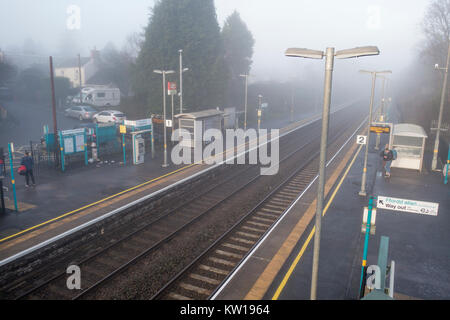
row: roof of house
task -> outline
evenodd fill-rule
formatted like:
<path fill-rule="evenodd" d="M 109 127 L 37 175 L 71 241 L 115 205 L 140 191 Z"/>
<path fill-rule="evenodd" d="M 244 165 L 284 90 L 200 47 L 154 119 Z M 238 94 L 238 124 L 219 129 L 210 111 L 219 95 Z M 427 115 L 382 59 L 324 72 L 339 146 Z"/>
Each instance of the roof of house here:
<path fill-rule="evenodd" d="M 56 65 L 56 68 L 74 68 L 79 66 L 78 63 L 78 58 L 77 57 L 73 58 L 67 59 Z M 81 65 L 82 66 L 89 62 L 91 58 L 87 57 L 80 59 Z"/>
<path fill-rule="evenodd" d="M 104 70 L 100 69 L 92 76 L 86 81 L 86 85 L 107 85 L 112 86 L 110 85 L 118 86 L 112 80 L 111 82 L 111 78 L 108 73 Z"/>

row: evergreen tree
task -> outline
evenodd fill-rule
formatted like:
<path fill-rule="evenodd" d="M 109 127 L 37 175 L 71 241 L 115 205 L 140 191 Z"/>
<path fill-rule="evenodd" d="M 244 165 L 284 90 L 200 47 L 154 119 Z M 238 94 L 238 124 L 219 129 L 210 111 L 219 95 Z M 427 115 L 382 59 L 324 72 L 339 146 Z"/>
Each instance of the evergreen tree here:
<path fill-rule="evenodd" d="M 177 72 L 166 76 L 166 81 L 179 82 L 179 49 L 183 49 L 183 67 L 188 67 L 189 71 L 183 74 L 183 106 L 189 111 L 199 110 L 223 105 L 223 103 L 227 74 L 224 58 L 224 51 L 220 34 L 220 28 L 218 24 L 213 0 L 160 0 L 153 7 L 145 33 L 145 38 L 133 69 L 133 89 L 138 99 L 146 101 L 149 106 L 149 112 L 162 113 L 162 75 L 153 73 L 153 69 L 168 70 L 173 70 Z"/>
<path fill-rule="evenodd" d="M 238 12 L 234 11 L 226 20 L 222 32 L 222 37 L 225 49 L 225 58 L 230 75 L 228 87 L 227 103 L 231 105 L 238 105 L 242 101 L 243 89 L 242 81 L 239 76 L 241 74 L 248 74 L 252 63 L 251 59 L 253 55 L 254 38 L 244 22 L 242 20 Z"/>

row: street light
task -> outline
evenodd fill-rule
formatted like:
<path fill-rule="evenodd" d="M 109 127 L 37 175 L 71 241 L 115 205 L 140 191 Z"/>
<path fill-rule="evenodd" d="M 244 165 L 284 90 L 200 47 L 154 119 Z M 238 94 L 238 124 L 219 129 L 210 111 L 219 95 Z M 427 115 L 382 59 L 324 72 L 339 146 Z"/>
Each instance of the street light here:
<path fill-rule="evenodd" d="M 166 82 L 165 78 L 166 74 L 171 74 L 175 72 L 172 70 L 154 70 L 154 73 L 161 74 L 162 74 L 163 78 L 163 104 L 164 124 L 164 161 L 162 165 L 162 167 L 166 167 L 168 166 L 167 159 L 167 139 L 166 134 L 167 136 L 166 129 Z"/>
<path fill-rule="evenodd" d="M 446 67 L 444 68 L 439 68 L 438 64 L 435 65 L 435 69 L 440 69 L 445 70 L 445 72 L 442 89 L 441 96 L 440 107 L 438 121 L 438 125 L 435 140 L 433 153 L 432 166 L 432 170 L 436 170 L 437 164 L 437 158 L 439 146 L 439 140 L 441 128 L 442 116 L 445 97 L 447 89 L 447 84 L 448 72 L 450 57 L 450 40 L 449 38 L 449 43 L 447 56 Z"/>
<path fill-rule="evenodd" d="M 372 114 L 374 95 L 375 90 L 375 86 L 377 74 L 391 73 L 393 72 L 389 70 L 385 71 L 373 71 L 361 70 L 358 72 L 365 73 L 370 73 L 372 76 L 372 82 L 371 97 L 369 109 L 369 114 L 367 134 L 367 141 L 365 149 L 364 164 L 362 178 L 361 189 L 359 193 L 360 196 L 366 196 L 367 194 L 365 188 L 366 181 L 367 163 L 368 155 L 368 151 L 370 140 L 370 128 L 372 121 Z"/>
<path fill-rule="evenodd" d="M 385 122 L 385 115 L 384 117 L 385 109 L 385 94 L 386 80 L 388 80 L 390 79 L 384 76 L 378 76 L 383 80 L 382 89 L 381 108 L 379 117 L 379 121 L 381 122 Z M 376 140 L 375 150 L 379 150 L 380 138 L 381 133 L 377 133 Z"/>
<path fill-rule="evenodd" d="M 180 113 L 184 112 L 183 111 L 183 106 L 182 81 L 182 76 L 183 72 L 185 72 L 189 70 L 189 68 L 183 68 L 182 65 L 182 54 L 183 50 L 181 48 L 179 51 L 179 64 L 180 82 L 180 90 L 179 94 L 180 100 Z"/>
<path fill-rule="evenodd" d="M 335 48 L 327 48 L 325 53 L 321 51 L 299 48 L 290 48 L 286 50 L 285 55 L 292 57 L 297 57 L 317 59 L 322 59 L 324 55 L 326 56 L 325 67 L 325 73 L 324 96 L 322 120 L 322 128 L 320 150 L 319 177 L 316 209 L 314 249 L 311 287 L 311 299 L 315 300 L 317 296 L 317 284 L 320 242 L 321 222 L 323 207 L 325 176 L 325 168 L 327 145 L 327 141 L 331 96 L 332 76 L 334 61 L 334 57 L 343 59 L 348 58 L 353 58 L 363 56 L 376 55 L 380 54 L 378 48 L 374 46 L 368 46 L 338 51 L 335 53 Z"/>
<path fill-rule="evenodd" d="M 245 78 L 245 97 L 244 114 L 244 130 L 246 130 L 247 124 L 247 112 L 248 94 L 248 74 L 242 74 L 239 76 Z"/>

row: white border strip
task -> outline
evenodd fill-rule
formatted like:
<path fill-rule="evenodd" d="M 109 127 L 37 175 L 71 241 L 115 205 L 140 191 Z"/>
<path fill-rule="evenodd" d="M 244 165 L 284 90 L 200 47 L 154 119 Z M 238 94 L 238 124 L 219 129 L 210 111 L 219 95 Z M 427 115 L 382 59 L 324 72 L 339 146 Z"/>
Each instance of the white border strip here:
<path fill-rule="evenodd" d="M 28 254 L 63 238 L 90 226 L 98 222 L 116 214 L 146 200 L 174 187 L 220 166 L 225 163 L 225 162 L 238 157 L 245 153 L 253 150 L 259 146 L 253 148 L 235 155 L 231 158 L 229 158 L 207 168 L 192 175 L 182 179 L 172 184 L 150 194 L 140 198 L 103 215 L 78 226 L 40 243 L 11 256 L 0 261 L 0 267 L 9 263 Z M 313 123 L 321 119 L 321 117 L 307 122 L 300 126 L 294 128 L 280 135 L 277 139 L 282 137 Z M 335 113 L 343 109 L 353 105 L 356 101 L 340 105 L 331 113 Z M 275 139 L 273 138 L 260 145 L 261 146 L 273 141 Z"/>
<path fill-rule="evenodd" d="M 279 224 L 298 202 L 314 183 L 318 178 L 317 174 L 312 181 L 308 185 L 305 189 L 296 199 L 291 205 L 280 217 L 277 221 L 266 233 L 264 237 L 260 239 L 256 246 L 253 249 L 239 265 L 237 268 L 235 268 L 232 274 L 230 274 L 226 281 L 217 289 L 216 293 L 212 296 L 210 300 L 215 300 L 217 297 L 234 277 L 245 264 L 258 249 L 261 245 L 269 236 L 276 228 Z M 330 159 L 326 165 L 327 168 L 336 157 L 354 136 L 361 127 L 367 121 L 368 117 L 367 116 L 363 122 L 360 125 L 341 147 L 334 156 Z"/>

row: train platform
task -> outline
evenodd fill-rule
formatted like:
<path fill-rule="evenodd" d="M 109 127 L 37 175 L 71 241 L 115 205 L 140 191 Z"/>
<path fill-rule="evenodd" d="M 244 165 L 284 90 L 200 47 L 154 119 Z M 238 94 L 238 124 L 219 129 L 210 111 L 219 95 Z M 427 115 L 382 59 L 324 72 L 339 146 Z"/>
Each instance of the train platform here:
<path fill-rule="evenodd" d="M 444 185 L 442 173 L 431 171 L 431 153 L 427 152 L 422 172 L 412 170 L 391 168 L 391 178 L 386 180 L 381 173 L 382 167 L 379 151 L 375 151 L 372 144 L 368 157 L 367 185 L 368 197 L 359 196 L 364 158 L 364 149 L 355 143 L 338 162 L 327 169 L 326 195 L 322 223 L 317 298 L 321 300 L 359 300 L 359 287 L 365 234 L 361 233 L 363 208 L 368 205 L 369 195 L 439 203 L 438 216 L 381 209 L 377 209 L 375 236 L 371 234 L 368 248 L 367 265 L 377 265 L 381 235 L 389 238 L 388 262 L 395 261 L 394 299 L 450 299 L 450 293 L 450 259 L 449 242 L 450 210 L 449 185 Z M 214 299 L 279 300 L 310 300 L 314 232 L 317 183 L 314 183 L 279 224 L 267 235 L 265 240 L 247 257 L 245 262 L 232 274 L 227 283 L 215 295 Z"/>
<path fill-rule="evenodd" d="M 72 169 L 68 168 L 64 173 L 53 170 L 40 172 L 36 175 L 36 187 L 25 188 L 24 177 L 16 176 L 18 211 L 9 210 L 5 215 L 0 215 L 0 261 L 5 263 L 19 254 L 24 254 L 37 245 L 42 245 L 50 240 L 95 222 L 134 202 L 158 193 L 207 170 L 210 166 L 203 164 L 180 165 L 176 166 L 172 164 L 168 167 L 162 168 L 162 151 L 157 151 L 155 158 L 140 165 L 134 166 L 127 161 L 126 167 L 118 158 L 115 162 L 103 162 L 100 166 L 92 165 Z M 319 115 L 303 115 L 303 118 L 291 123 L 287 121 L 273 123 L 270 127 L 281 127 L 280 134 L 319 119 Z M 11 210 L 13 205 L 12 192 L 9 192 L 7 204 Z"/>

